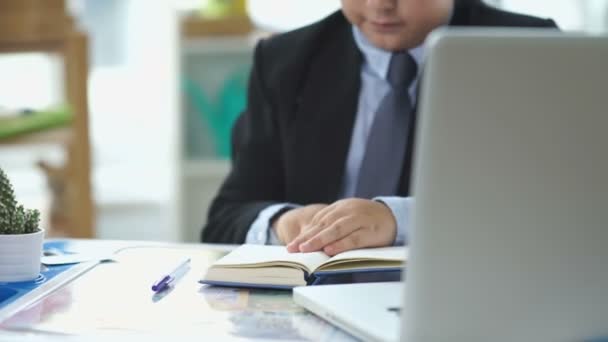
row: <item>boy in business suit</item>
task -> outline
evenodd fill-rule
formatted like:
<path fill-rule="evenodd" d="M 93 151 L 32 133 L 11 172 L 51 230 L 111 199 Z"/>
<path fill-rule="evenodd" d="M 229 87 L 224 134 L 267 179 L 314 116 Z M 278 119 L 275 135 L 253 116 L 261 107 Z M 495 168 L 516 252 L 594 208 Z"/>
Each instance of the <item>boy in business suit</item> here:
<path fill-rule="evenodd" d="M 342 10 L 312 25 L 262 41 L 256 47 L 250 80 L 247 109 L 236 122 L 233 132 L 233 162 L 232 169 L 211 206 L 207 225 L 201 234 L 204 242 L 285 244 L 290 252 L 323 251 L 330 255 L 357 248 L 386 246 L 406 243 L 411 165 L 416 95 L 424 40 L 433 29 L 442 26 L 487 26 L 556 27 L 553 21 L 500 11 L 477 0 L 342 0 Z"/>

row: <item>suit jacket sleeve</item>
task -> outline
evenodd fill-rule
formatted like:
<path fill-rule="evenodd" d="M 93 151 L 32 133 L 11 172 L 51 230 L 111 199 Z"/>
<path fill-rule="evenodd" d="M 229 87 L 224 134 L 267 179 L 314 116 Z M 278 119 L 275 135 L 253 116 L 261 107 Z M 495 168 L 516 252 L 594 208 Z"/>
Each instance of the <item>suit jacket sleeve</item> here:
<path fill-rule="evenodd" d="M 252 69 L 249 82 L 247 108 L 236 121 L 232 133 L 232 168 L 209 209 L 207 223 L 202 232 L 202 241 L 216 243 L 243 243 L 250 227 L 260 211 L 269 206 L 284 201 L 284 176 L 281 152 L 281 142 L 273 104 L 264 82 L 264 39 L 258 43 L 255 49 Z"/>

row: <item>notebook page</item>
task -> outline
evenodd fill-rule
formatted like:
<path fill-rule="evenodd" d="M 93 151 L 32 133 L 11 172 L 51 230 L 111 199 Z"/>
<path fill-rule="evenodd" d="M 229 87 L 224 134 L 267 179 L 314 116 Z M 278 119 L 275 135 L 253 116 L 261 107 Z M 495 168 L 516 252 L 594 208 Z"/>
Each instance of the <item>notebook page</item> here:
<path fill-rule="evenodd" d="M 326 263 L 330 263 L 348 260 L 376 260 L 397 261 L 401 261 L 405 262 L 409 251 L 407 247 L 400 246 L 398 247 L 392 247 L 372 248 L 352 250 L 341 253 L 329 259 Z"/>
<path fill-rule="evenodd" d="M 303 266 L 310 271 L 315 269 L 329 259 L 327 255 L 321 252 L 307 253 L 289 253 L 284 246 L 250 245 L 246 244 L 237 248 L 230 253 L 215 262 L 213 266 L 241 266 L 246 267 L 267 266 L 291 264 L 295 264 Z"/>

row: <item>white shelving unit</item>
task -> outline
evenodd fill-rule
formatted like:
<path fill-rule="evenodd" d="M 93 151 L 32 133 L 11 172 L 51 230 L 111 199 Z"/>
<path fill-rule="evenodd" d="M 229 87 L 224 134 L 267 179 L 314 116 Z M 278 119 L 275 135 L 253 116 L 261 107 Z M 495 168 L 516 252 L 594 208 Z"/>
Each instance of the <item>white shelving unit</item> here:
<path fill-rule="evenodd" d="M 201 228 L 206 220 L 209 205 L 216 194 L 230 167 L 229 161 L 225 160 L 215 160 L 209 159 L 195 161 L 189 160 L 183 161 L 181 165 L 179 185 L 180 193 L 178 205 L 180 218 L 179 226 L 182 227 L 182 233 L 181 240 L 188 242 L 195 242 L 200 241 Z"/>
<path fill-rule="evenodd" d="M 218 156 L 213 133 L 201 115 L 200 108 L 195 108 L 182 89 L 179 131 L 179 151 L 177 191 L 178 225 L 181 229 L 181 240 L 187 242 L 199 242 L 201 230 L 206 220 L 208 208 L 230 168 L 229 156 Z M 187 79 L 196 83 L 212 103 L 217 100 L 218 92 L 227 76 L 236 69 L 246 67 L 251 63 L 254 40 L 249 34 L 237 34 L 233 32 L 222 36 L 213 31 L 211 35 L 182 33 L 180 51 L 182 83 Z"/>

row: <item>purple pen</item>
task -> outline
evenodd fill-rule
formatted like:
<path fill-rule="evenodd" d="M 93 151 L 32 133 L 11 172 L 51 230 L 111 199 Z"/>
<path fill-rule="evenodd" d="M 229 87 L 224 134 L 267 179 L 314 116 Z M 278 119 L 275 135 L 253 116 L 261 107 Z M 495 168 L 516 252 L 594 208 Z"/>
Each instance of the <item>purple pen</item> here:
<path fill-rule="evenodd" d="M 165 275 L 159 280 L 154 283 L 151 288 L 155 292 L 160 292 L 168 288 L 170 284 L 174 282 L 180 274 L 190 263 L 190 257 L 177 266 L 174 270 L 167 275 Z"/>

